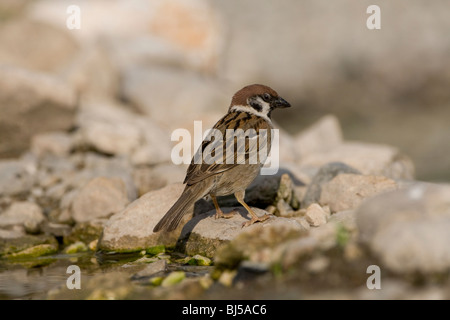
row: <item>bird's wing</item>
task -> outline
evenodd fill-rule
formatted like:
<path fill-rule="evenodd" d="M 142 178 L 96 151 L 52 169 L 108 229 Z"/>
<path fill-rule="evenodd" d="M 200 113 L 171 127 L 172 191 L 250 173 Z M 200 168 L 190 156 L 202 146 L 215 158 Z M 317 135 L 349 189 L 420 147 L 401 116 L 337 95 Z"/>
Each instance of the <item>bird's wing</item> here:
<path fill-rule="evenodd" d="M 264 151 L 267 155 L 270 150 L 271 140 L 271 125 L 265 120 L 259 117 L 242 112 L 228 114 L 218 121 L 209 134 L 203 141 L 192 160 L 188 168 L 186 177 L 184 183 L 191 185 L 217 174 L 222 173 L 235 167 L 240 164 L 248 163 L 253 164 L 264 162 L 258 158 L 258 150 Z M 227 129 L 236 129 L 238 128 L 242 129 L 240 137 L 237 130 L 234 136 L 232 131 L 227 133 Z M 254 129 L 254 134 L 249 130 L 247 129 Z M 261 129 L 267 129 L 262 132 Z M 233 151 L 237 149 L 237 153 Z"/>

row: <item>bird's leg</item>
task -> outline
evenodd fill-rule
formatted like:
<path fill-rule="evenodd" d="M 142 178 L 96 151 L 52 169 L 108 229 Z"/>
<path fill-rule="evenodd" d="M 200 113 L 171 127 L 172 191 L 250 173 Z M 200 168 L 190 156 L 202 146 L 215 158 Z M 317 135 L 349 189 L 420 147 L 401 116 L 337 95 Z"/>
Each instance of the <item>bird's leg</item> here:
<path fill-rule="evenodd" d="M 228 214 L 223 213 L 223 212 L 220 208 L 217 201 L 216 197 L 214 195 L 210 195 L 213 201 L 216 211 L 215 217 L 216 219 L 223 218 L 227 218 L 225 219 L 231 218 L 234 214 L 234 212 L 226 213 Z"/>
<path fill-rule="evenodd" d="M 251 225 L 255 223 L 256 222 L 261 222 L 267 220 L 269 217 L 269 215 L 265 214 L 264 215 L 260 217 L 244 202 L 245 190 L 243 191 L 239 191 L 234 194 L 239 203 L 244 206 L 244 208 L 248 211 L 251 216 L 251 220 L 247 221 L 243 223 L 242 227 L 246 227 Z"/>

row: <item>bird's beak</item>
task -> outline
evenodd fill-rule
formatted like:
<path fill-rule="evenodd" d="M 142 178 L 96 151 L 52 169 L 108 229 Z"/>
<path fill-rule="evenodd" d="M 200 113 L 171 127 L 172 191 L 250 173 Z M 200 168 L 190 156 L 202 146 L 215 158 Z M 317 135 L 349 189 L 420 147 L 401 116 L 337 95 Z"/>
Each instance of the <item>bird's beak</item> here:
<path fill-rule="evenodd" d="M 277 99 L 272 102 L 272 107 L 275 108 L 287 108 L 291 106 L 287 101 L 280 97 L 277 98 Z"/>

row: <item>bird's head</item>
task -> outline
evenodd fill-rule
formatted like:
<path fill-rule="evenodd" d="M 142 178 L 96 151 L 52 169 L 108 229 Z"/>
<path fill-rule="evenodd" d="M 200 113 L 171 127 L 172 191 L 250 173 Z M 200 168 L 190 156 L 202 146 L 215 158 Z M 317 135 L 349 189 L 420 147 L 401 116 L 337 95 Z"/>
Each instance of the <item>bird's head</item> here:
<path fill-rule="evenodd" d="M 290 107 L 289 103 L 281 97 L 280 97 L 276 91 L 267 86 L 258 84 L 254 84 L 245 87 L 240 90 L 236 92 L 231 101 L 230 110 L 234 108 L 234 109 L 239 108 L 239 110 L 262 115 L 267 116 L 269 119 L 272 111 L 277 108 L 285 108 Z"/>

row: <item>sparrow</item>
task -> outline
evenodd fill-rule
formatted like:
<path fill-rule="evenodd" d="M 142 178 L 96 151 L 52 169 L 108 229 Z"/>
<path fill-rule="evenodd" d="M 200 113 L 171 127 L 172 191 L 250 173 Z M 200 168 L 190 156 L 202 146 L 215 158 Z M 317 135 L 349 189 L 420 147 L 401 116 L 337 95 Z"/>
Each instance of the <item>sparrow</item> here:
<path fill-rule="evenodd" d="M 206 136 L 193 158 L 189 166 L 183 183 L 186 185 L 180 197 L 157 224 L 152 232 L 166 231 L 170 232 L 176 229 L 185 214 L 192 211 L 195 202 L 208 195 L 211 197 L 216 210 L 215 218 L 230 218 L 233 213 L 225 214 L 220 208 L 217 201 L 217 196 L 223 196 L 233 194 L 237 200 L 250 214 L 251 220 L 244 222 L 242 228 L 268 219 L 269 215 L 259 216 L 244 202 L 245 190 L 258 175 L 266 158 L 258 156 L 256 161 L 249 161 L 251 156 L 257 151 L 266 148 L 268 155 L 271 145 L 271 129 L 273 129 L 271 114 L 274 109 L 290 107 L 290 104 L 269 87 L 261 84 L 255 84 L 244 87 L 233 95 L 227 114 L 216 123 L 210 133 L 222 133 L 213 139 L 212 134 Z M 245 136 L 245 143 L 239 146 L 238 137 L 234 135 L 227 135 L 230 129 L 237 133 L 239 128 L 244 132 L 254 132 Z M 219 161 L 205 161 L 205 157 L 200 156 L 207 150 L 213 150 Z"/>

